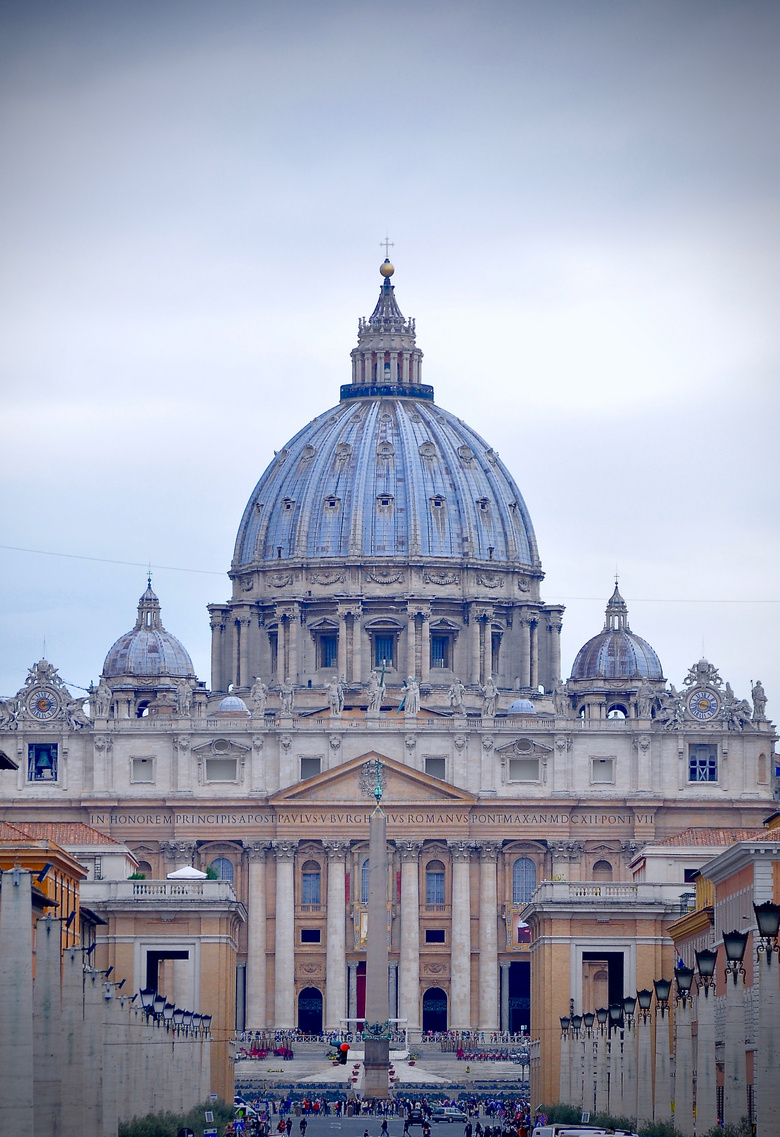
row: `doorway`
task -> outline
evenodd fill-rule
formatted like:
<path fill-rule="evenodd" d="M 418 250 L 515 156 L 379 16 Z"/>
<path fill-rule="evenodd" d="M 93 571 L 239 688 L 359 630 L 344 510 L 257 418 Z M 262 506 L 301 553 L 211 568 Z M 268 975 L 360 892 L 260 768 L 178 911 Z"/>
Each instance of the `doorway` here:
<path fill-rule="evenodd" d="M 323 1021 L 323 997 L 319 989 L 312 987 L 306 987 L 300 993 L 298 999 L 298 1029 L 304 1033 L 318 1035 L 322 1033 Z"/>
<path fill-rule="evenodd" d="M 447 1030 L 447 996 L 445 991 L 437 987 L 431 987 L 424 994 L 422 1004 L 422 1032 L 441 1032 Z"/>

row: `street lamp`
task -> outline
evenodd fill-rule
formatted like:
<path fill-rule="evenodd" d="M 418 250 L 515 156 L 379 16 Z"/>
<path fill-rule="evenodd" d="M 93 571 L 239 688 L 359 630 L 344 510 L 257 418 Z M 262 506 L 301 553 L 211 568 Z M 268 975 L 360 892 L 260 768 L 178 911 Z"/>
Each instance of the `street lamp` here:
<path fill-rule="evenodd" d="M 202 1015 L 202 1023 L 204 1031 L 208 1035 L 210 1031 L 213 1016 L 210 1014 Z"/>
<path fill-rule="evenodd" d="M 187 1031 L 192 1025 L 193 1016 L 192 1012 L 184 1011 L 183 1017 L 182 1024 Z"/>
<path fill-rule="evenodd" d="M 156 993 L 153 1000 L 153 1010 L 156 1018 L 162 1016 L 163 1011 L 166 1001 L 164 996 Z"/>
<path fill-rule="evenodd" d="M 602 1027 L 606 1024 L 609 1016 L 609 1011 L 607 1007 L 597 1008 L 596 1016 L 599 1026 Z"/>
<path fill-rule="evenodd" d="M 571 1021 L 569 1016 L 561 1016 L 560 1019 L 561 1030 L 564 1037 L 567 1037 Z"/>
<path fill-rule="evenodd" d="M 635 1011 L 637 999 L 630 995 L 625 995 L 623 1002 L 623 1009 L 624 1015 L 630 1027 Z"/>
<path fill-rule="evenodd" d="M 646 1022 L 648 1018 L 648 1014 L 650 1010 L 652 999 L 652 991 L 648 989 L 642 989 L 637 991 L 637 999 L 642 1016 L 642 1020 Z"/>
<path fill-rule="evenodd" d="M 757 947 L 758 953 L 767 952 L 767 964 L 770 965 L 773 952 L 780 952 L 780 947 L 778 943 L 778 933 L 780 929 L 780 905 L 775 904 L 771 901 L 767 901 L 759 905 L 753 905 L 759 933 L 761 939 Z"/>
<path fill-rule="evenodd" d="M 584 1024 L 589 1037 L 592 1030 L 596 1016 L 593 1012 L 587 1012 L 582 1016 Z"/>
<path fill-rule="evenodd" d="M 169 1029 L 172 1023 L 175 1007 L 174 1003 L 165 1002 L 162 1011 L 163 1022 L 167 1030 Z"/>
<path fill-rule="evenodd" d="M 723 934 L 723 941 L 727 959 L 726 972 L 732 974 L 734 986 L 738 983 L 738 974 L 745 975 L 745 970 L 742 965 L 748 937 L 748 933 L 735 930 Z"/>
<path fill-rule="evenodd" d="M 662 1016 L 668 1007 L 668 1001 L 670 996 L 672 981 L 664 979 L 654 980 L 654 985 L 656 997 Z"/>
<path fill-rule="evenodd" d="M 176 1007 L 173 1013 L 173 1023 L 176 1028 L 182 1027 L 184 1012 L 183 1008 Z"/>
<path fill-rule="evenodd" d="M 705 998 L 708 994 L 709 987 L 715 987 L 714 976 L 717 958 L 717 947 L 714 951 L 706 948 L 695 952 L 697 968 L 700 976 L 697 980 L 697 987 L 705 989 Z"/>
<path fill-rule="evenodd" d="M 193 1028 L 197 1034 L 200 1030 L 202 1020 L 202 1016 L 198 1013 L 194 1013 L 192 1018 L 192 1022 Z"/>
<path fill-rule="evenodd" d="M 583 1021 L 583 1017 L 580 1015 L 574 1015 L 571 1019 L 571 1027 L 574 1033 L 575 1037 L 578 1037 Z"/>
<path fill-rule="evenodd" d="M 614 1029 L 618 1027 L 621 1023 L 623 1012 L 623 1006 L 619 1003 L 614 1003 L 609 1006 L 610 1027 Z"/>
<path fill-rule="evenodd" d="M 675 997 L 676 1001 L 684 1003 L 690 1000 L 691 996 L 690 994 L 694 976 L 694 969 L 683 966 L 676 969 L 675 974 L 677 989 Z"/>

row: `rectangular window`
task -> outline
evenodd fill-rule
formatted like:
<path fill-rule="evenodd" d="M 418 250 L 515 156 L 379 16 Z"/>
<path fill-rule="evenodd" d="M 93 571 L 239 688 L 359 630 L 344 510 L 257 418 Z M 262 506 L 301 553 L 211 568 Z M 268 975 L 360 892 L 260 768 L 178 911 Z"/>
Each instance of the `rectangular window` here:
<path fill-rule="evenodd" d="M 301 928 L 301 944 L 310 943 L 319 944 L 321 941 L 321 931 L 317 928 Z"/>
<path fill-rule="evenodd" d="M 58 745 L 54 743 L 33 743 L 28 745 L 28 780 L 36 782 L 48 782 L 57 780 L 58 772 Z"/>
<path fill-rule="evenodd" d="M 96 880 L 102 880 L 102 857 L 97 855 L 94 859 L 93 878 Z"/>
<path fill-rule="evenodd" d="M 321 771 L 321 758 L 317 757 L 301 757 L 300 761 L 301 773 L 301 781 L 318 775 Z"/>
<path fill-rule="evenodd" d="M 614 784 L 615 780 L 615 757 L 593 757 L 591 760 L 591 784 Z"/>
<path fill-rule="evenodd" d="M 207 758 L 205 762 L 205 774 L 207 782 L 235 782 L 237 779 L 237 759 L 231 758 Z"/>
<path fill-rule="evenodd" d="M 509 760 L 509 780 L 515 782 L 539 782 L 539 759 L 530 758 L 528 759 L 515 758 Z"/>
<path fill-rule="evenodd" d="M 394 647 L 395 637 L 391 634 L 389 635 L 376 635 L 374 639 L 374 666 L 381 669 L 384 666 L 393 667 Z"/>
<path fill-rule="evenodd" d="M 426 874 L 426 904 L 430 905 L 435 904 L 445 904 L 445 873 L 436 871 L 428 871 Z"/>
<path fill-rule="evenodd" d="M 433 634 L 430 640 L 430 664 L 431 668 L 449 669 L 451 667 L 450 652 L 450 637 L 447 635 Z"/>
<path fill-rule="evenodd" d="M 130 779 L 132 783 L 154 783 L 155 779 L 154 757 L 132 757 L 131 762 Z"/>
<path fill-rule="evenodd" d="M 689 782 L 717 782 L 718 776 L 717 747 L 711 744 L 689 744 Z"/>
<path fill-rule="evenodd" d="M 330 669 L 338 667 L 338 638 L 336 634 L 322 634 L 319 638 L 319 656 L 318 667 L 321 669 Z"/>
<path fill-rule="evenodd" d="M 500 670 L 500 659 L 501 637 L 501 633 L 492 633 L 491 640 L 491 669 L 493 675 L 498 675 Z"/>
<path fill-rule="evenodd" d="M 275 630 L 268 633 L 270 656 L 270 670 L 273 675 L 275 675 L 278 669 L 278 634 Z"/>
<path fill-rule="evenodd" d="M 443 757 L 427 757 L 425 760 L 425 773 L 440 780 L 446 780 L 446 759 Z"/>
<path fill-rule="evenodd" d="M 684 871 L 684 883 L 695 883 L 700 874 L 700 870 L 697 868 L 686 868 Z"/>
<path fill-rule="evenodd" d="M 445 944 L 445 929 L 432 929 L 430 928 L 425 930 L 425 943 Z"/>

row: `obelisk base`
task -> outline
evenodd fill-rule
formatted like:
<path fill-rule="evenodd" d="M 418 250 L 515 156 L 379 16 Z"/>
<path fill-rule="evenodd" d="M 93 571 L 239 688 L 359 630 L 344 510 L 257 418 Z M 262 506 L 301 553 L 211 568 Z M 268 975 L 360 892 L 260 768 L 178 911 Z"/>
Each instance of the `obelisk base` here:
<path fill-rule="evenodd" d="M 364 1039 L 364 1076 L 363 1099 L 385 1100 L 389 1099 L 389 1039 Z"/>

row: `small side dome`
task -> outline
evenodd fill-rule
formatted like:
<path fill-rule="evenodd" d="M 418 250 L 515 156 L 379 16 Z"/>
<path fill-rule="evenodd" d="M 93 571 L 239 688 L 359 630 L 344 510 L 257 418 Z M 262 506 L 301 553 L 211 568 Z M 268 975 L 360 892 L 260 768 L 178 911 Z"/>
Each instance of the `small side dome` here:
<path fill-rule="evenodd" d="M 537 715 L 536 708 L 531 700 L 523 698 L 519 698 L 512 702 L 506 712 L 509 715 Z"/>
<path fill-rule="evenodd" d="M 216 714 L 231 717 L 238 715 L 245 715 L 249 717 L 250 713 L 244 701 L 239 697 L 231 694 L 222 699 L 217 707 Z"/>
<path fill-rule="evenodd" d="M 663 680 L 663 671 L 659 658 L 648 642 L 631 632 L 629 627 L 627 605 L 620 594 L 616 583 L 614 591 L 606 608 L 605 624 L 601 633 L 591 639 L 579 650 L 572 667 L 571 680 L 588 679 L 644 678 L 652 680 Z"/>
<path fill-rule="evenodd" d="M 110 649 L 104 662 L 102 676 L 106 679 L 133 677 L 146 679 L 167 676 L 177 678 L 196 679 L 192 661 L 187 651 L 177 638 L 166 631 L 161 622 L 160 603 L 149 582 L 147 588 L 139 601 L 137 621 L 133 629 L 119 638 Z"/>

